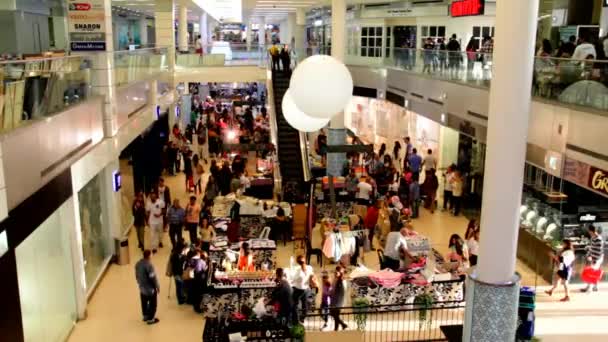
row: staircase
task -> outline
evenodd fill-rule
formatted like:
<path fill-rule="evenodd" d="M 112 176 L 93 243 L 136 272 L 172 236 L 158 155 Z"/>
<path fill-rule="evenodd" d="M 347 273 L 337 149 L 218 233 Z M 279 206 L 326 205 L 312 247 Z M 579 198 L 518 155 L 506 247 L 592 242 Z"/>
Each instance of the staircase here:
<path fill-rule="evenodd" d="M 285 93 L 289 87 L 290 76 L 282 72 L 273 71 L 272 75 L 272 79 L 274 98 L 274 105 L 277 123 L 277 132 L 278 144 L 277 148 L 283 187 L 284 199 L 289 202 L 299 202 L 297 194 L 304 189 L 305 176 L 304 175 L 302 153 L 300 147 L 300 132 L 290 126 L 285 119 L 282 110 L 282 101 Z M 287 198 L 293 196 L 294 198 Z"/>

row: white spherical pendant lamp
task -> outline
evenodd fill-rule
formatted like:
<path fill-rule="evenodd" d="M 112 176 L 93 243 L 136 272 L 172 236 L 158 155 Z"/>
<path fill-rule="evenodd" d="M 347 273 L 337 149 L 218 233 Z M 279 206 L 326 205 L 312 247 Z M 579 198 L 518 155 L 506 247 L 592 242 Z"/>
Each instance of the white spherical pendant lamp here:
<path fill-rule="evenodd" d="M 282 108 L 283 114 L 287 122 L 294 128 L 303 132 L 315 132 L 326 126 L 329 122 L 330 119 L 326 118 L 317 118 L 311 117 L 299 110 L 293 101 L 289 88 L 285 94 L 282 101 Z"/>
<path fill-rule="evenodd" d="M 311 117 L 322 118 L 330 118 L 344 109 L 352 97 L 353 85 L 352 77 L 347 67 L 342 63 L 333 57 L 325 55 L 317 55 L 307 58 L 297 66 L 291 78 L 290 87 L 295 104 L 302 111 Z"/>

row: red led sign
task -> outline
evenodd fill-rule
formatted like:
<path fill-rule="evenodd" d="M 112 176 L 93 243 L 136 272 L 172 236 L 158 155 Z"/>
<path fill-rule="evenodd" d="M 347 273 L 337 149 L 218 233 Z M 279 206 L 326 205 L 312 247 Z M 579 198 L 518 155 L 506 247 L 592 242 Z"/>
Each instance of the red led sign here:
<path fill-rule="evenodd" d="M 474 16 L 479 15 L 483 15 L 485 8 L 485 0 L 462 0 L 458 1 L 453 1 L 450 7 L 450 15 L 453 17 Z"/>

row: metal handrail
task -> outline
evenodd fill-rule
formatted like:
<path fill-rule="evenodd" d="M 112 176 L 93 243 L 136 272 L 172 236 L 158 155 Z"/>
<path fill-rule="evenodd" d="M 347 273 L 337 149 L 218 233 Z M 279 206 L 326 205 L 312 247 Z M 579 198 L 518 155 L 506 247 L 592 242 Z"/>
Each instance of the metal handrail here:
<path fill-rule="evenodd" d="M 275 148 L 275 161 L 273 164 L 273 170 L 275 189 L 275 193 L 280 193 L 282 189 L 282 179 L 278 157 L 278 135 L 277 116 L 274 104 L 274 90 L 272 81 L 272 77 L 266 79 L 267 99 L 268 104 L 267 107 L 268 113 L 271 117 L 269 121 L 270 127 L 270 136 L 271 142 Z"/>
<path fill-rule="evenodd" d="M 302 163 L 304 179 L 305 182 L 311 181 L 312 177 L 310 163 L 308 151 L 308 145 L 307 140 L 308 142 L 307 133 L 299 131 L 299 136 L 300 148 Z"/>

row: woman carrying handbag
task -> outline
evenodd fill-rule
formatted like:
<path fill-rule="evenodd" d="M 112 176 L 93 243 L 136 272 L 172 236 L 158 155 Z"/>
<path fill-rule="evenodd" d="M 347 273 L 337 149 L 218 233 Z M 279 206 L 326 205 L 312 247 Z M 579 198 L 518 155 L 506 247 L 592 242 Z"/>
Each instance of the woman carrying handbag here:
<path fill-rule="evenodd" d="M 549 290 L 545 291 L 550 297 L 553 292 L 559 284 L 560 282 L 563 284 L 565 295 L 560 301 L 565 302 L 570 301 L 568 285 L 570 277 L 572 273 L 572 269 L 573 263 L 575 259 L 575 255 L 573 250 L 571 241 L 565 238 L 562 243 L 562 250 L 559 255 L 551 254 L 554 263 L 558 264 L 558 270 L 554 279 L 553 287 Z"/>

